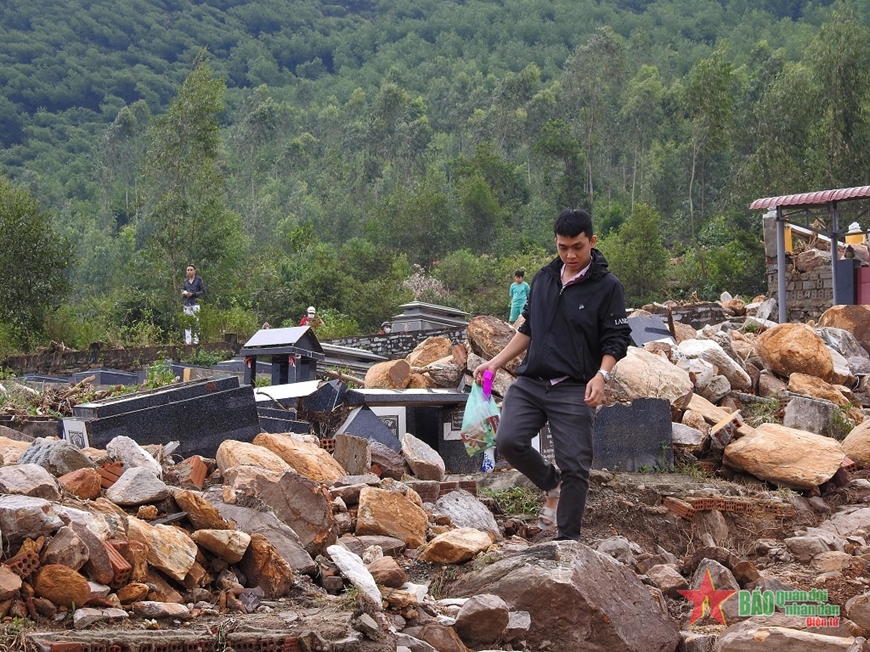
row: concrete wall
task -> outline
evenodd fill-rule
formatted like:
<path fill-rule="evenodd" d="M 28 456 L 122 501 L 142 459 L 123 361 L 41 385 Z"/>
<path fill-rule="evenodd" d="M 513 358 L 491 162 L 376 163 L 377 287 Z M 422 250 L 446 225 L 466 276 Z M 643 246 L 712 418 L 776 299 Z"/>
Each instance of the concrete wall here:
<path fill-rule="evenodd" d="M 109 349 L 95 345 L 86 350 L 43 353 L 10 357 L 2 362 L 2 367 L 20 375 L 35 373 L 55 375 L 65 375 L 97 368 L 128 370 L 138 370 L 146 367 L 156 360 L 170 358 L 176 361 L 195 350 L 196 346 L 164 346 L 121 349 Z M 465 341 L 466 328 L 435 331 L 415 331 L 328 340 L 332 344 L 363 349 L 391 359 L 403 358 L 421 342 L 431 336 L 440 335 L 448 338 L 455 343 Z M 202 349 L 209 351 L 235 351 L 231 343 L 209 343 L 200 345 Z"/>

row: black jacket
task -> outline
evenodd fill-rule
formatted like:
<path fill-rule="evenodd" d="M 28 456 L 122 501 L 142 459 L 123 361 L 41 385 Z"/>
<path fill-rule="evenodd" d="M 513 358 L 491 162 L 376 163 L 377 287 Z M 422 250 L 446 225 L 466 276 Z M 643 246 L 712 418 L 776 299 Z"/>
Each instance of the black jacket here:
<path fill-rule="evenodd" d="M 201 277 L 196 274 L 192 282 L 186 277 L 185 278 L 183 284 L 183 290 L 194 293 L 189 297 L 185 297 L 183 302 L 184 306 L 194 306 L 198 304 L 198 298 L 204 294 L 204 283 Z"/>
<path fill-rule="evenodd" d="M 525 321 L 517 330 L 531 338 L 525 358 L 517 370 L 517 375 L 551 379 L 566 376 L 581 382 L 589 382 L 598 370 L 603 354 L 609 354 L 618 360 L 624 357 L 631 341 L 624 301 L 624 291 L 620 282 L 607 268 L 607 261 L 598 249 L 593 249 L 590 269 L 582 279 L 562 289 L 561 277 L 562 261 L 557 258 L 538 272 L 531 283 L 531 289 L 523 314 Z"/>

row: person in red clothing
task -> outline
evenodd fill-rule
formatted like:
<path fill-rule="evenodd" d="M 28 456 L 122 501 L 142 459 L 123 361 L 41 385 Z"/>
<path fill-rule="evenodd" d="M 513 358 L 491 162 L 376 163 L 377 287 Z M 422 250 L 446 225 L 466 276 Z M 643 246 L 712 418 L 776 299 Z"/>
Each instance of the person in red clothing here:
<path fill-rule="evenodd" d="M 299 322 L 299 326 L 309 326 L 313 328 L 325 325 L 322 319 L 316 315 L 316 311 L 314 306 L 309 306 L 306 313 Z"/>

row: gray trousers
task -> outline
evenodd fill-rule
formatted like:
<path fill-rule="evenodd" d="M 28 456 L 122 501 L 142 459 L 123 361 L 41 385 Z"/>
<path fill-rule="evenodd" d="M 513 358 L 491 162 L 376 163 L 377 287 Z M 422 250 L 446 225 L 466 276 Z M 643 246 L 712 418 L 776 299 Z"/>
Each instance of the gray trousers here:
<path fill-rule="evenodd" d="M 497 449 L 504 459 L 542 490 L 554 489 L 561 481 L 562 486 L 557 515 L 558 537 L 575 540 L 579 538 L 589 485 L 589 476 L 593 455 L 593 426 L 595 411 L 584 402 L 586 385 L 568 380 L 553 385 L 547 380 L 520 376 L 508 389 L 504 398 L 497 434 Z M 553 441 L 556 465 L 548 462 L 530 443 L 547 421 Z"/>

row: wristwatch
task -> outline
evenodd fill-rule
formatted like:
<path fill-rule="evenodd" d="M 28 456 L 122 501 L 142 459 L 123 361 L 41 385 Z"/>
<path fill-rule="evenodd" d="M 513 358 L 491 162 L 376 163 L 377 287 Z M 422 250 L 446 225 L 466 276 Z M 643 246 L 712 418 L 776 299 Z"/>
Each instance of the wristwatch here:
<path fill-rule="evenodd" d="M 611 373 L 602 368 L 600 368 L 597 372 L 597 373 L 602 375 L 606 383 L 610 383 L 612 378 L 612 377 Z"/>

